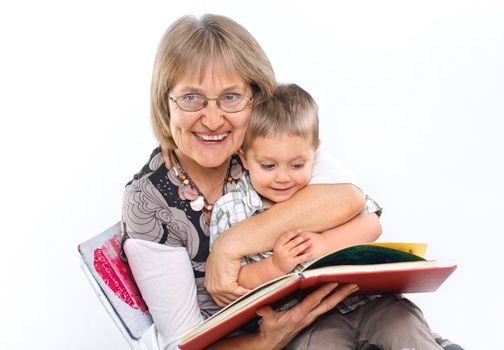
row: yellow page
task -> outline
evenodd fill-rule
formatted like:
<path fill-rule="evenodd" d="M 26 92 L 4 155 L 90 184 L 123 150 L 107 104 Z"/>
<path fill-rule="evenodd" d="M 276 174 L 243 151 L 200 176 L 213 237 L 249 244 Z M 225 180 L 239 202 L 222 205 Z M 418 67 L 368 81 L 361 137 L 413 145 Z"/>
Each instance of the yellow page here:
<path fill-rule="evenodd" d="M 367 244 L 372 245 L 386 247 L 414 254 L 421 257 L 425 257 L 425 255 L 427 248 L 427 244 L 421 243 L 413 243 L 393 242 L 375 242 Z"/>

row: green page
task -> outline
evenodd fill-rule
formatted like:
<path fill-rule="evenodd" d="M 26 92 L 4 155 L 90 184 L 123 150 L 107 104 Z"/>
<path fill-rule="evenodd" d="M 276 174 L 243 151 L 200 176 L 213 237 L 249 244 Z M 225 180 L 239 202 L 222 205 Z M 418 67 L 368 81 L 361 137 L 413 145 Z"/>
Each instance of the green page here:
<path fill-rule="evenodd" d="M 302 270 L 310 270 L 322 267 L 344 265 L 358 265 L 377 264 L 401 262 L 420 261 L 425 261 L 425 259 L 413 254 L 399 250 L 380 246 L 366 245 L 359 245 L 346 248 L 329 254 L 317 260 L 310 264 Z"/>

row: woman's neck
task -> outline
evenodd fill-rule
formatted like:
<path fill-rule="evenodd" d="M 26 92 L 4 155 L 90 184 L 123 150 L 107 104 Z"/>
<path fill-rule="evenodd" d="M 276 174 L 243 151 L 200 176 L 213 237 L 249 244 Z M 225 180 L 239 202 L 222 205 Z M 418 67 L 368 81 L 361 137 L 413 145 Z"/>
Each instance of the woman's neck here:
<path fill-rule="evenodd" d="M 176 155 L 185 172 L 186 172 L 202 193 L 206 199 L 208 203 L 214 203 L 217 199 L 223 195 L 223 187 L 229 164 L 228 160 L 218 167 L 209 168 L 202 166 L 189 157 L 180 152 L 175 150 Z"/>

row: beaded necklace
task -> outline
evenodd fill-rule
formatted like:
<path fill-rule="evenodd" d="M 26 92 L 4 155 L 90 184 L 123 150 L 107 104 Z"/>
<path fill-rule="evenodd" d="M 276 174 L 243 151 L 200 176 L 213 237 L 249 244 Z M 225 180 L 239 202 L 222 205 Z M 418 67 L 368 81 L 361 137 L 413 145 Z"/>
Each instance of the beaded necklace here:
<path fill-rule="evenodd" d="M 194 212 L 203 211 L 206 223 L 209 224 L 211 216 L 211 211 L 213 207 L 213 203 L 209 203 L 201 191 L 183 167 L 174 150 L 172 148 L 167 152 L 170 165 L 169 172 L 179 180 L 178 193 L 180 199 L 189 201 L 189 205 Z M 223 180 L 222 191 L 222 195 L 226 193 L 233 188 L 237 181 L 241 177 L 243 170 L 241 164 L 237 160 L 235 155 L 233 155 Z"/>

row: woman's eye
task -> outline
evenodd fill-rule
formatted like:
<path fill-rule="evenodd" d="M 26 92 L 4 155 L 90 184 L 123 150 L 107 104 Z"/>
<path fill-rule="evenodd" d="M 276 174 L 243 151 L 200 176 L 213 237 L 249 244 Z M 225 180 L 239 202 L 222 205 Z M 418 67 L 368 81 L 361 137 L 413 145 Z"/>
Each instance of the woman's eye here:
<path fill-rule="evenodd" d="M 234 93 L 227 93 L 229 94 L 222 95 L 220 99 L 221 99 L 222 102 L 235 102 L 241 99 L 241 95 Z"/>
<path fill-rule="evenodd" d="M 270 170 L 274 169 L 275 165 L 271 163 L 261 163 L 261 168 L 266 170 Z"/>
<path fill-rule="evenodd" d="M 180 98 L 185 102 L 192 102 L 197 101 L 201 99 L 201 95 L 197 94 L 187 94 L 185 95 L 184 95 Z"/>

